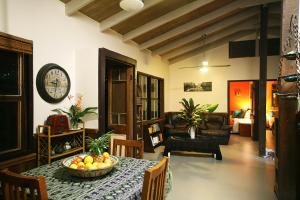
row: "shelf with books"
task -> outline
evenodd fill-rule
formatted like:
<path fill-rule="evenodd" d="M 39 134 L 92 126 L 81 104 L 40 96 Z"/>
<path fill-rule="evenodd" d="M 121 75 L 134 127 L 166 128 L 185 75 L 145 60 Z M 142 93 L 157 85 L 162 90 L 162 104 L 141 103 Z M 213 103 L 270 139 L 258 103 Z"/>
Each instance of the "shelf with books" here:
<path fill-rule="evenodd" d="M 155 148 L 159 146 L 163 143 L 164 139 L 163 138 L 163 131 L 160 120 L 156 120 L 158 121 L 153 121 L 150 123 L 144 124 L 143 132 L 144 134 L 145 152 L 151 152 L 153 153 Z"/>

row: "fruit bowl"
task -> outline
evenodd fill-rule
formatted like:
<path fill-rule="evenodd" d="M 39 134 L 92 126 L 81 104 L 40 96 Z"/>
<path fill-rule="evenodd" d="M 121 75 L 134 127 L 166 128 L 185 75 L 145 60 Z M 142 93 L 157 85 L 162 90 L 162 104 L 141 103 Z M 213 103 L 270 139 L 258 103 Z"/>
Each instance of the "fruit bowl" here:
<path fill-rule="evenodd" d="M 75 169 L 70 167 L 71 164 L 74 159 L 79 157 L 83 159 L 87 156 L 89 155 L 85 153 L 86 154 L 81 154 L 72 156 L 67 158 L 62 161 L 62 164 L 66 171 L 70 174 L 74 176 L 86 178 L 84 177 L 93 177 L 102 176 L 110 172 L 119 161 L 119 159 L 118 158 L 114 156 L 110 156 L 111 164 L 107 166 L 102 166 L 101 169 Z"/>

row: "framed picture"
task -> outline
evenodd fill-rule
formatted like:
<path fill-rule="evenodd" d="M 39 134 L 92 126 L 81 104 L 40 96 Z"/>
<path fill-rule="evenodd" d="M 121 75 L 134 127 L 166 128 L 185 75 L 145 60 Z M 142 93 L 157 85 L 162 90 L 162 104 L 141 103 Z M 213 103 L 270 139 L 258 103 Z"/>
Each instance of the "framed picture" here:
<path fill-rule="evenodd" d="M 184 92 L 193 92 L 208 91 L 212 91 L 212 82 L 205 82 L 197 83 L 197 84 L 193 82 L 185 82 L 184 85 Z"/>

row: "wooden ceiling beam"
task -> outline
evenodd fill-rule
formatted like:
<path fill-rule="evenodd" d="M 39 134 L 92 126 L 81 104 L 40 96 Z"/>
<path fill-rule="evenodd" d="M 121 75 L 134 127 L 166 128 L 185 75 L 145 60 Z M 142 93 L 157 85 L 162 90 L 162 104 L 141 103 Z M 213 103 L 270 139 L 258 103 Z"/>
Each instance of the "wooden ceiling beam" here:
<path fill-rule="evenodd" d="M 259 11 L 259 10 L 255 8 L 252 8 L 245 11 L 221 21 L 206 28 L 196 32 L 186 37 L 177 40 L 168 44 L 157 49 L 151 52 L 155 55 L 159 54 L 160 55 L 168 52 L 179 47 L 191 42 L 200 38 L 205 34 L 208 35 L 214 32 L 216 32 L 230 26 L 243 21 L 256 15 L 258 15 Z M 146 48 L 141 43 L 140 48 L 142 49 Z M 258 17 L 257 20 L 258 22 Z"/>
<path fill-rule="evenodd" d="M 188 4 L 168 13 L 137 28 L 129 32 L 124 35 L 123 39 L 125 42 L 133 39 L 152 30 L 161 26 L 171 21 L 176 19 L 181 16 L 185 15 L 209 3 L 213 2 L 213 0 L 198 0 Z"/>
<path fill-rule="evenodd" d="M 102 32 L 106 31 L 112 27 L 123 22 L 128 19 L 134 16 L 159 3 L 163 1 L 164 0 L 145 0 L 145 4 L 143 8 L 143 9 L 138 10 L 129 12 L 124 10 L 100 22 L 100 29 Z"/>
<path fill-rule="evenodd" d="M 249 35 L 249 34 L 253 33 L 254 30 L 248 30 L 246 31 L 242 31 L 229 36 L 227 36 L 219 40 L 215 41 L 211 43 L 201 47 L 191 52 L 186 53 L 173 58 L 170 58 L 169 60 L 169 64 L 173 64 L 178 62 L 189 58 L 197 55 L 203 52 L 203 51 L 207 51 L 209 50 L 225 44 L 229 42 L 229 41 L 233 41 L 245 36 Z"/>
<path fill-rule="evenodd" d="M 69 2 L 65 4 L 65 11 L 66 15 L 70 16 L 74 14 L 82 8 L 93 2 L 95 0 L 73 0 L 69 1 Z"/>
<path fill-rule="evenodd" d="M 218 40 L 231 35 L 235 33 L 240 32 L 246 30 L 255 30 L 257 27 L 257 19 L 251 19 L 232 27 L 228 27 L 227 29 L 220 30 L 216 32 L 216 34 L 211 35 L 213 36 L 208 36 L 207 39 L 192 43 L 191 45 L 187 45 L 181 48 L 179 48 L 167 54 L 163 55 L 163 59 L 169 60 L 170 59 L 186 53 L 194 50 L 200 47 Z"/>
<path fill-rule="evenodd" d="M 231 12 L 233 12 L 240 8 L 243 5 L 244 1 L 242 0 L 238 0 L 226 5 L 221 8 L 215 10 L 203 16 L 189 22 L 169 31 L 156 37 L 141 44 L 141 49 L 145 49 L 160 43 L 171 38 L 188 31 L 193 28 L 206 23 L 217 18 L 227 14 Z"/>

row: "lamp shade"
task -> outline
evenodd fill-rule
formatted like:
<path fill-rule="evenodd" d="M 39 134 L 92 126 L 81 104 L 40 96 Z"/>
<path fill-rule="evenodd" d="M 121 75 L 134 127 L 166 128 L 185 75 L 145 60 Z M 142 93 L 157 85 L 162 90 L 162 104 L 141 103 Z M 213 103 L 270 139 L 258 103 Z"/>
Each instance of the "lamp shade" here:
<path fill-rule="evenodd" d="M 142 0 L 121 0 L 120 3 L 120 7 L 125 10 L 128 11 L 132 11 L 137 10 L 143 8 L 144 4 Z"/>

